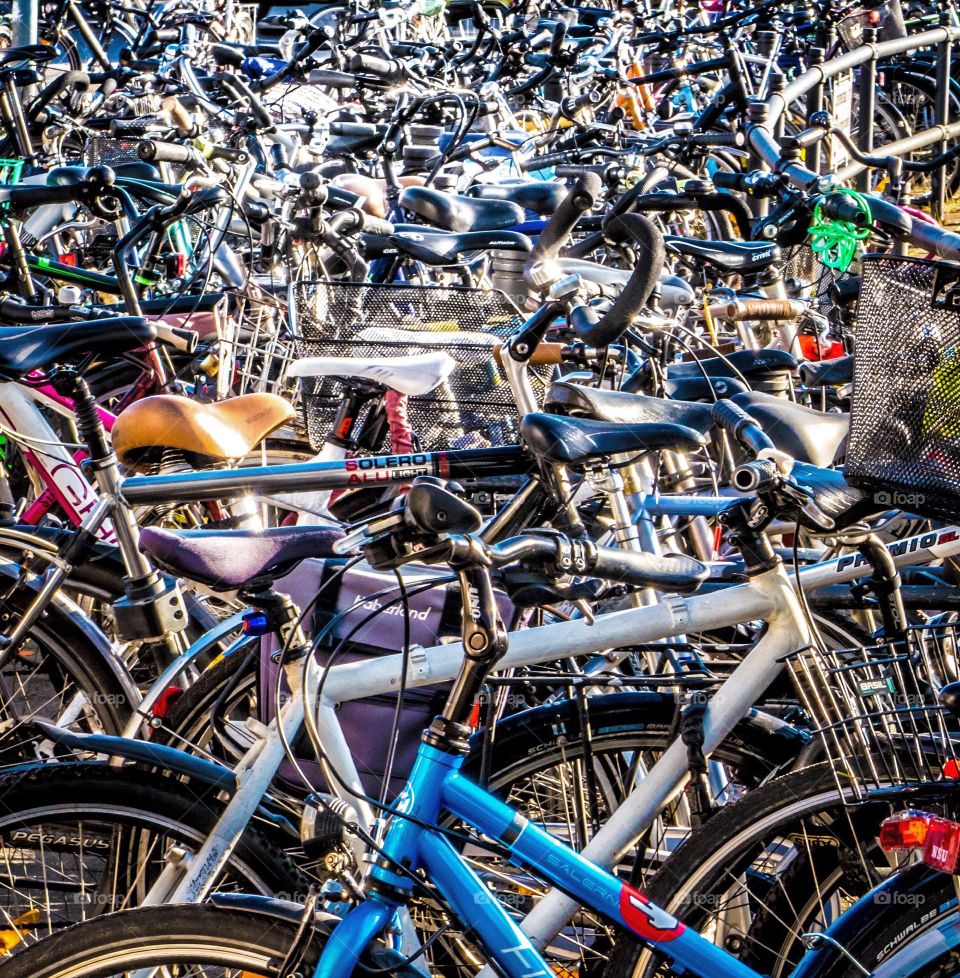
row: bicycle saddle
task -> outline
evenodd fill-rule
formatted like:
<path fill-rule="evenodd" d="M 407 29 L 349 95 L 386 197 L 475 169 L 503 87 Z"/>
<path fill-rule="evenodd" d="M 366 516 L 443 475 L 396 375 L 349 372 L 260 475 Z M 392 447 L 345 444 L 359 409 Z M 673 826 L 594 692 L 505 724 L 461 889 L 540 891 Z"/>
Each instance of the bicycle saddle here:
<path fill-rule="evenodd" d="M 797 366 L 797 360 L 786 351 L 776 349 L 766 348 L 758 350 L 737 350 L 721 358 L 717 357 L 705 358 L 695 361 L 674 362 L 668 365 L 667 374 L 670 379 L 676 379 L 682 377 L 703 377 L 704 373 L 711 377 L 737 377 L 735 370 L 747 378 L 753 378 L 774 372 L 793 371 Z"/>
<path fill-rule="evenodd" d="M 552 413 L 570 415 L 615 423 L 680 425 L 707 435 L 714 426 L 709 405 L 705 404 L 678 401 L 621 391 L 606 390 L 560 381 L 550 385 L 543 406 Z"/>
<path fill-rule="evenodd" d="M 152 527 L 141 529 L 139 541 L 141 550 L 151 556 L 161 565 L 175 574 L 203 584 L 215 590 L 228 591 L 244 588 L 251 591 L 262 590 L 308 557 L 333 557 L 333 544 L 344 536 L 343 531 L 335 526 L 283 526 L 256 530 L 183 530 L 175 531 Z"/>
<path fill-rule="evenodd" d="M 435 265 L 447 265 L 456 262 L 461 255 L 482 250 L 495 249 L 522 252 L 530 252 L 532 248 L 531 240 L 521 233 L 503 230 L 461 232 L 425 231 L 422 226 L 406 226 L 386 239 L 387 244 L 395 245 L 397 249 L 426 264 Z"/>
<path fill-rule="evenodd" d="M 92 169 L 97 169 L 106 176 L 106 172 L 109 168 L 101 167 L 68 166 L 51 167 L 46 176 L 46 185 L 51 186 L 73 186 L 86 182 Z M 106 184 L 114 181 L 104 180 Z"/>
<path fill-rule="evenodd" d="M 55 47 L 42 44 L 32 44 L 19 47 L 13 47 L 0 50 L 0 68 L 22 62 L 32 62 L 36 64 L 46 63 L 61 53 Z"/>
<path fill-rule="evenodd" d="M 500 230 L 523 223 L 525 216 L 524 211 L 514 203 L 502 200 L 482 200 L 464 196 L 451 194 L 425 187 L 408 187 L 401 192 L 399 200 L 400 206 L 409 212 L 416 215 L 429 224 L 446 230 L 459 232 Z"/>
<path fill-rule="evenodd" d="M 716 399 L 732 397 L 736 394 L 745 392 L 749 389 L 743 382 L 734 377 L 698 376 L 685 376 L 677 378 L 665 378 L 663 385 L 665 394 L 670 399 L 683 402 L 704 401 L 711 403 Z"/>
<path fill-rule="evenodd" d="M 776 447 L 799 460 L 823 468 L 829 468 L 844 454 L 849 428 L 849 414 L 825 413 L 788 400 L 761 392 L 751 391 L 734 396 L 732 400 L 759 422 Z"/>
<path fill-rule="evenodd" d="M 72 360 L 81 354 L 94 353 L 106 353 L 115 355 L 142 347 L 156 338 L 155 328 L 141 317 L 118 317 L 106 319 L 4 330 L 0 331 L 0 377 L 7 379 L 19 379 L 34 371 Z"/>
<path fill-rule="evenodd" d="M 665 234 L 664 241 L 667 249 L 679 254 L 697 258 L 724 272 L 748 273 L 763 270 L 781 258 L 781 251 L 779 247 L 768 242 L 738 242 L 708 241 Z"/>
<path fill-rule="evenodd" d="M 802 382 L 809 387 L 839 386 L 852 383 L 854 360 L 853 354 L 832 359 L 816 362 L 807 362 L 800 365 L 799 372 Z"/>
<path fill-rule="evenodd" d="M 294 416 L 295 409 L 281 397 L 268 393 L 250 393 L 214 403 L 203 403 L 178 395 L 163 394 L 144 398 L 131 405 L 116 418 L 111 435 L 113 446 L 121 462 L 130 469 L 144 470 L 160 460 L 164 451 L 180 450 L 192 464 L 201 466 L 244 457 L 270 433 Z"/>
<path fill-rule="evenodd" d="M 579 467 L 593 461 L 621 454 L 637 456 L 646 452 L 663 450 L 692 451 L 704 446 L 707 440 L 701 433 L 683 425 L 668 423 L 623 424 L 557 415 L 536 413 L 526 415 L 520 423 L 520 432 L 523 443 L 534 453 L 548 462 Z"/>
<path fill-rule="evenodd" d="M 383 358 L 372 362 L 348 357 L 309 357 L 294 362 L 287 371 L 290 377 L 358 377 L 376 382 L 384 387 L 412 396 L 427 394 L 441 384 L 452 372 L 456 366 L 456 361 L 446 352 L 439 351 L 402 357 Z"/>
<path fill-rule="evenodd" d="M 483 200 L 496 200 L 507 201 L 540 216 L 550 215 L 556 210 L 567 195 L 567 188 L 561 183 L 557 183 L 533 180 L 529 181 L 474 185 L 467 190 L 467 196 Z"/>

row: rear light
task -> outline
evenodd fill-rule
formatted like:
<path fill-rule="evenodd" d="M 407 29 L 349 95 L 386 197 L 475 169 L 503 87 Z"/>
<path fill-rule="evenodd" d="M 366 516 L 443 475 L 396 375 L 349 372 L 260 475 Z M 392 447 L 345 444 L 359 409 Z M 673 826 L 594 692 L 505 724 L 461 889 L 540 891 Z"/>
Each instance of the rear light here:
<path fill-rule="evenodd" d="M 880 24 L 882 17 L 881 11 L 877 10 L 870 10 L 868 17 L 869 23 L 873 26 Z"/>
<path fill-rule="evenodd" d="M 916 849 L 924 846 L 930 820 L 935 817 L 924 812 L 913 810 L 906 810 L 885 820 L 881 826 L 879 841 L 881 848 L 885 851 L 900 851 Z"/>
<path fill-rule="evenodd" d="M 915 810 L 907 810 L 885 820 L 882 824 L 879 837 L 880 847 L 886 851 L 921 851 L 924 864 L 938 871 L 952 874 L 956 871 L 960 849 L 960 823 L 933 814 Z"/>
<path fill-rule="evenodd" d="M 57 260 L 62 264 L 73 267 L 77 267 L 77 256 L 75 252 L 66 252 L 57 254 Z"/>
<path fill-rule="evenodd" d="M 842 343 L 831 340 L 825 340 L 809 334 L 802 334 L 798 336 L 799 346 L 804 359 L 810 361 L 818 361 L 834 359 L 844 355 L 846 351 Z"/>

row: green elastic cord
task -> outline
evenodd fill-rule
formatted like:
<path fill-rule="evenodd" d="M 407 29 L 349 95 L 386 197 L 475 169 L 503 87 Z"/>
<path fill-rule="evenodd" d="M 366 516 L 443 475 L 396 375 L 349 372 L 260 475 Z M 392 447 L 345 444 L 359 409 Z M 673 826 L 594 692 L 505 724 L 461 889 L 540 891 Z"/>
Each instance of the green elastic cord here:
<path fill-rule="evenodd" d="M 821 264 L 842 273 L 848 269 L 855 256 L 858 244 L 869 236 L 872 217 L 867 199 L 855 191 L 845 188 L 839 188 L 833 193 L 841 193 L 851 199 L 866 216 L 866 227 L 858 227 L 846 221 L 823 218 L 820 201 L 816 205 L 813 216 L 813 222 L 808 231 L 811 249 L 817 256 Z"/>

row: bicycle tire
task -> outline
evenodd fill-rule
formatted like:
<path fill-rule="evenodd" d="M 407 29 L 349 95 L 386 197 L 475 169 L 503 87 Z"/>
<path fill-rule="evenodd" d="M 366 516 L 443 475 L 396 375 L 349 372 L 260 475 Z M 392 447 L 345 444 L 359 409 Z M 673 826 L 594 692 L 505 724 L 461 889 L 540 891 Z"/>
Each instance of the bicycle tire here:
<path fill-rule="evenodd" d="M 854 808 L 844 804 L 833 773 L 827 765 L 820 764 L 783 775 L 726 808 L 684 842 L 645 888 L 646 896 L 698 929 L 734 906 L 739 915 L 749 915 L 753 904 L 759 908 L 744 926 L 728 927 L 723 939 L 724 946 L 761 973 L 775 976 L 790 973 L 804 949 L 798 935 L 808 929 L 810 916 L 823 909 L 824 884 L 852 889 L 846 896 L 856 898 L 880 881 L 871 877 L 862 860 L 874 852 L 876 831 L 883 817 L 899 808 L 897 793 Z M 649 978 L 671 974 L 668 962 L 625 935 L 612 955 L 606 978 Z M 749 886 L 736 888 L 740 875 L 753 873 L 756 879 L 767 875 L 765 900 L 755 894 L 751 904 Z M 818 858 L 829 849 L 831 866 L 840 866 L 842 877 L 826 880 L 817 875 Z M 787 839 L 794 847 L 780 862 L 770 842 Z M 901 797 L 915 806 L 918 794 L 908 788 Z M 787 907 L 800 908 L 796 918 L 790 921 Z M 806 926 L 797 922 L 806 911 Z M 810 894 L 811 883 L 822 892 Z"/>

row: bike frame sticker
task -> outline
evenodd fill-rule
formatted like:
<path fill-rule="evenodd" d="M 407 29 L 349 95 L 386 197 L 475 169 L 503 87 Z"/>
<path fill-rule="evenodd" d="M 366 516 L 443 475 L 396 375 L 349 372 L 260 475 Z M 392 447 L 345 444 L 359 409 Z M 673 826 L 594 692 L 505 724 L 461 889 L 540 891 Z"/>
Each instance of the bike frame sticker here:
<path fill-rule="evenodd" d="M 647 940 L 658 943 L 669 942 L 679 937 L 686 929 L 684 925 L 660 908 L 652 904 L 638 891 L 627 884 L 622 884 L 619 903 L 621 916 L 624 922 L 633 932 Z"/>

